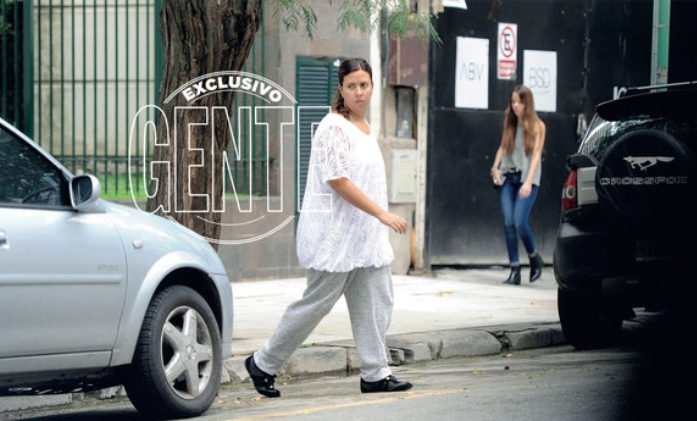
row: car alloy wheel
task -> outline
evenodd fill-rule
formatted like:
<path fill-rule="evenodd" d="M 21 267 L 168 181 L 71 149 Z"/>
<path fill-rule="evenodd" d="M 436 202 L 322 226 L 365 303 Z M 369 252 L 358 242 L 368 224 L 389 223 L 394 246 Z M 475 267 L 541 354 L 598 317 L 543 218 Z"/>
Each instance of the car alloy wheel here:
<path fill-rule="evenodd" d="M 138 411 L 156 418 L 168 418 L 197 416 L 206 411 L 212 403 L 219 388 L 222 366 L 220 335 L 215 317 L 206 301 L 193 289 L 176 284 L 159 292 L 152 301 L 145 318 L 133 362 L 129 370 L 125 384 L 129 398 Z"/>

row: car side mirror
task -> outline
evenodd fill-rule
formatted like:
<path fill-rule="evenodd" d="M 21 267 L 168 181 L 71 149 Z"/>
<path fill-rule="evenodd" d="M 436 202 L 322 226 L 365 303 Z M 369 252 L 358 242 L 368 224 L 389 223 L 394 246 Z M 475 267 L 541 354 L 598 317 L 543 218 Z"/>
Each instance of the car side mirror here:
<path fill-rule="evenodd" d="M 80 211 L 88 207 L 99 199 L 101 187 L 98 178 L 88 174 L 84 174 L 73 177 L 70 182 L 70 198 L 72 207 L 76 210 Z"/>

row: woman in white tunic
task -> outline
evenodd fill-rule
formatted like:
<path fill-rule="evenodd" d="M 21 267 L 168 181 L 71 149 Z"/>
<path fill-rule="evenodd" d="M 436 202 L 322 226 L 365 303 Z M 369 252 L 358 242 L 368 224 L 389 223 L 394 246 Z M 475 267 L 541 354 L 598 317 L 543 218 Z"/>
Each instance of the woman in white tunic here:
<path fill-rule="evenodd" d="M 306 186 L 297 233 L 297 252 L 300 264 L 307 269 L 307 287 L 302 298 L 288 307 L 279 325 L 264 346 L 245 361 L 245 365 L 258 392 L 268 397 L 279 397 L 281 392 L 274 387 L 275 377 L 290 356 L 306 339 L 318 324 L 330 311 L 342 295 L 346 298 L 354 338 L 361 362 L 360 388 L 363 393 L 403 391 L 413 387 L 410 383 L 400 381 L 393 376 L 389 367 L 385 339 L 393 309 L 392 277 L 389 266 L 394 256 L 389 240 L 389 228 L 402 235 L 407 229 L 406 220 L 388 211 L 386 175 L 383 160 L 376 137 L 366 119 L 373 88 L 372 69 L 364 59 L 342 61 L 338 72 L 339 84 L 331 112 L 321 122 L 313 139 Z"/>

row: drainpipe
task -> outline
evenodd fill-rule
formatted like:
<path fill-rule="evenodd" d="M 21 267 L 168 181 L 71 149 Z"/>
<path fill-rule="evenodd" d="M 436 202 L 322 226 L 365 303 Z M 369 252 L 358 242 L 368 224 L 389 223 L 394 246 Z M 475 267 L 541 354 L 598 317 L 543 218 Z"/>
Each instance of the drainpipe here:
<path fill-rule="evenodd" d="M 662 85 L 668 83 L 669 36 L 670 34 L 670 20 L 671 0 L 654 0 L 654 9 L 652 39 L 651 76 L 651 85 Z"/>

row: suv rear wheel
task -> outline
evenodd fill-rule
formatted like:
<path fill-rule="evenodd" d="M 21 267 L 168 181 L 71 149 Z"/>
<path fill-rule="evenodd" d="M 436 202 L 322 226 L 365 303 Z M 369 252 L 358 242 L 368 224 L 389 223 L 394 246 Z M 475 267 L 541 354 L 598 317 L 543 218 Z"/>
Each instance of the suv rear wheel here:
<path fill-rule="evenodd" d="M 180 285 L 175 285 L 160 292 L 154 297 L 146 314 L 133 360 L 124 383 L 130 400 L 139 412 L 155 418 L 177 418 L 197 416 L 206 411 L 215 399 L 220 383 L 222 363 L 220 334 L 216 320 L 207 302 L 193 289 Z"/>
<path fill-rule="evenodd" d="M 611 344 L 620 336 L 622 324 L 622 317 L 616 306 L 607 305 L 599 287 L 586 291 L 558 288 L 558 311 L 563 331 L 567 341 L 577 349 L 591 349 L 603 347 Z"/>

